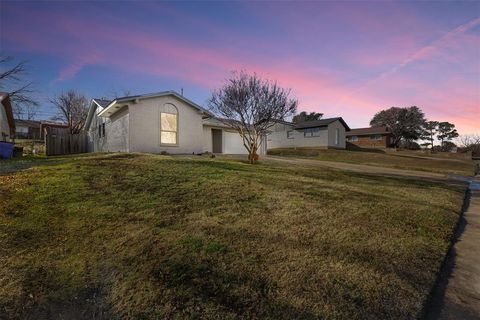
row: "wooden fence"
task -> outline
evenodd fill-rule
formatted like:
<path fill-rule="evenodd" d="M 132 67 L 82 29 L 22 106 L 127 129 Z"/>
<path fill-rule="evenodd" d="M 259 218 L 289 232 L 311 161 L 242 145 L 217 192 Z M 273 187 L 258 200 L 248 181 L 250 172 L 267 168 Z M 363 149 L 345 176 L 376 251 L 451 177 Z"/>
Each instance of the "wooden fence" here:
<path fill-rule="evenodd" d="M 47 132 L 45 136 L 45 148 L 47 156 L 58 155 L 73 154 L 80 153 L 84 153 L 88 152 L 88 136 L 86 132 L 82 131 L 77 134 L 71 134 L 68 129 L 62 128 L 47 128 Z"/>

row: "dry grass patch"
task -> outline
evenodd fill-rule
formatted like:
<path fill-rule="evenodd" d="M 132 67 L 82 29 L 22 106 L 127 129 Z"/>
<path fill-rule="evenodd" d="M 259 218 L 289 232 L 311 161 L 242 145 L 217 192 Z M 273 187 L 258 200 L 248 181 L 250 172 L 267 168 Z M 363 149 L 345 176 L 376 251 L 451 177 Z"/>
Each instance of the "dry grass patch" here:
<path fill-rule="evenodd" d="M 400 151 L 396 152 L 391 150 L 385 152 L 381 150 L 373 151 L 357 151 L 329 149 L 301 148 L 295 149 L 291 148 L 277 149 L 268 150 L 269 155 L 310 158 L 325 161 L 332 161 L 392 168 L 408 170 L 412 170 L 441 173 L 445 174 L 450 173 L 471 176 L 475 174 L 475 164 L 471 159 L 467 159 L 463 156 L 455 158 L 454 156 L 448 157 L 442 154 L 423 154 L 418 152 L 408 151 Z"/>
<path fill-rule="evenodd" d="M 291 168 L 270 164 L 253 166 L 232 160 L 141 155 L 98 155 L 86 157 L 65 158 L 0 178 L 6 181 L 0 184 L 0 259 L 0 310 L 9 318 L 49 317 L 146 318 L 270 319 L 361 318 L 418 318 L 438 272 L 460 211 L 464 188 L 397 178 L 385 178 L 318 168 Z"/>

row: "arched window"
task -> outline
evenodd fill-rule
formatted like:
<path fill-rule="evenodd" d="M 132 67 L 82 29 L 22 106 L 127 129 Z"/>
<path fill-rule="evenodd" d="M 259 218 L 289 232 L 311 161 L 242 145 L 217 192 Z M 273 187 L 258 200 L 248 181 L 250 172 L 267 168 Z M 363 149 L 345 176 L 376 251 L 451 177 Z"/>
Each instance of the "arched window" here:
<path fill-rule="evenodd" d="M 160 112 L 160 143 L 163 145 L 174 145 L 178 144 L 178 110 L 173 104 L 167 103 L 161 107 Z"/>

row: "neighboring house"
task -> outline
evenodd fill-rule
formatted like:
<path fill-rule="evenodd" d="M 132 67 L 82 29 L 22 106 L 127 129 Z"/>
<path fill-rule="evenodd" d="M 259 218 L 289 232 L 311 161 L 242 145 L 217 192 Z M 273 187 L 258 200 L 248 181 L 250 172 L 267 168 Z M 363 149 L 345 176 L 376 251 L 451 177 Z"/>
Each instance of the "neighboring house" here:
<path fill-rule="evenodd" d="M 101 99 L 92 99 L 85 126 L 85 130 L 89 132 L 89 151 L 94 152 L 137 152 L 181 154 L 200 154 L 206 152 L 238 154 L 246 154 L 241 137 L 238 133 L 228 127 L 202 107 L 173 91 L 167 91 L 158 93 L 124 97 L 118 98 L 112 101 Z M 266 149 L 262 147 L 259 153 L 264 154 Z"/>
<path fill-rule="evenodd" d="M 15 137 L 18 139 L 32 139 L 37 140 L 41 139 L 41 129 L 40 131 L 41 122 L 39 121 L 29 120 L 15 119 L 15 128 L 16 126 Z"/>
<path fill-rule="evenodd" d="M 0 141 L 6 142 L 12 140 L 14 136 L 15 132 L 15 125 L 11 103 L 11 101 L 8 93 L 0 92 Z"/>
<path fill-rule="evenodd" d="M 68 124 L 51 121 L 41 121 L 40 126 L 40 135 L 41 139 L 45 139 L 44 138 L 47 133 L 47 130 L 50 128 L 56 128 L 67 129 L 69 128 Z"/>
<path fill-rule="evenodd" d="M 44 139 L 46 133 L 48 128 L 68 128 L 67 124 L 50 121 L 43 121 L 29 120 L 15 119 L 15 124 L 16 128 L 15 137 L 18 139 L 27 139 L 40 140 Z"/>
<path fill-rule="evenodd" d="M 348 126 L 341 117 L 307 121 L 295 124 L 290 122 L 282 121 L 275 121 L 275 124 L 270 128 L 270 132 L 267 137 L 267 143 L 268 149 L 281 148 L 323 148 L 346 149 L 345 136 L 346 138 L 346 132 L 350 130 Z"/>
<path fill-rule="evenodd" d="M 381 126 L 383 127 L 379 127 L 359 128 L 350 130 L 347 134 L 347 141 L 352 144 L 359 147 L 370 148 L 388 148 L 393 146 L 393 140 L 392 135 L 389 131 L 387 127 Z"/>

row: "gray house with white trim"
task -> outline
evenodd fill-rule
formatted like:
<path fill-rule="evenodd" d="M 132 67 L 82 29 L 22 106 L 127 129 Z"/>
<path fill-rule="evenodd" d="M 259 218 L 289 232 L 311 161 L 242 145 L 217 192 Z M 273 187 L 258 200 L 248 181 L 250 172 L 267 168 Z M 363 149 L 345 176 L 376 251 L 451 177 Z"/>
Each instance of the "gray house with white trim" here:
<path fill-rule="evenodd" d="M 247 154 L 241 136 L 236 132 L 214 117 L 211 113 L 192 101 L 173 91 L 166 91 L 158 93 L 123 97 L 112 100 L 92 99 L 85 126 L 85 130 L 89 133 L 89 148 L 91 152 L 136 152 L 182 154 L 198 154 L 206 152 L 238 154 Z M 260 155 L 266 153 L 265 143 L 259 150 Z"/>
<path fill-rule="evenodd" d="M 269 131 L 271 131 L 267 136 L 267 143 L 268 149 L 281 148 L 323 148 L 346 149 L 346 132 L 351 130 L 341 117 L 332 118 L 309 121 L 296 124 L 284 121 L 276 121 Z"/>

